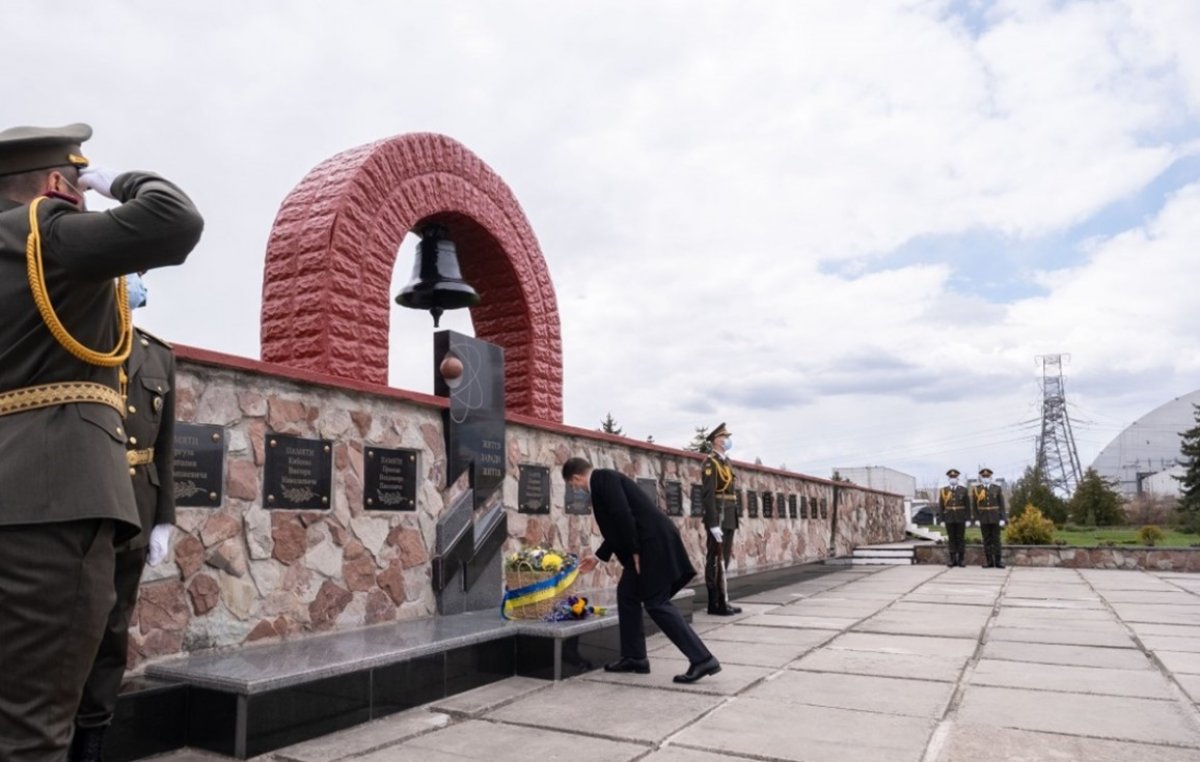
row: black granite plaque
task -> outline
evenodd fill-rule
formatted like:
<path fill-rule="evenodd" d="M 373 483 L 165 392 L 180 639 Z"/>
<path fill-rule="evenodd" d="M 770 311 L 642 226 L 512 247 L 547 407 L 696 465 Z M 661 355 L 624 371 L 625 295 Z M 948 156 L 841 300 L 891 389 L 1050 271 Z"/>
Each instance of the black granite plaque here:
<path fill-rule="evenodd" d="M 638 485 L 649 498 L 654 505 L 658 506 L 658 488 L 657 480 L 650 478 L 639 478 L 636 480 Z"/>
<path fill-rule="evenodd" d="M 762 518 L 771 518 L 773 515 L 773 494 L 769 492 L 763 492 L 761 497 L 762 501 Z"/>
<path fill-rule="evenodd" d="M 464 471 L 469 471 L 470 484 L 474 493 L 474 508 L 482 507 L 502 484 L 506 473 L 504 368 L 504 350 L 496 345 L 451 331 L 435 332 L 435 395 L 449 397 L 450 406 L 443 414 L 448 457 L 447 486 L 453 485 Z M 461 373 L 453 379 L 446 378 L 438 371 L 449 356 L 461 362 Z"/>
<path fill-rule="evenodd" d="M 694 517 L 703 516 L 704 511 L 703 502 L 703 484 L 693 484 L 690 493 L 690 515 Z"/>
<path fill-rule="evenodd" d="M 820 506 L 820 519 L 828 519 L 828 507 L 827 498 L 822 497 L 819 504 Z"/>
<path fill-rule="evenodd" d="M 758 517 L 758 496 L 756 492 L 749 490 L 746 491 L 747 515 L 749 517 L 754 518 Z"/>
<path fill-rule="evenodd" d="M 538 514 L 550 514 L 550 487 L 549 468 L 541 466 L 521 464 L 519 468 L 518 503 L 518 509 L 519 513 Z"/>
<path fill-rule="evenodd" d="M 176 422 L 174 429 L 174 491 L 176 507 L 219 507 L 222 502 L 226 439 L 224 427 L 219 425 L 197 424 Z"/>
<path fill-rule="evenodd" d="M 794 494 L 790 494 L 788 497 L 788 502 L 789 516 L 794 519 L 798 517 L 798 497 Z"/>
<path fill-rule="evenodd" d="M 672 516 L 683 516 L 683 499 L 682 484 L 677 481 L 669 481 L 665 483 L 665 496 L 667 513 Z"/>
<path fill-rule="evenodd" d="M 785 495 L 782 493 L 776 493 L 775 506 L 776 504 L 776 514 L 778 518 L 783 519 L 788 518 L 788 512 Z"/>
<path fill-rule="evenodd" d="M 282 434 L 268 434 L 266 440 L 263 485 L 264 507 L 270 509 L 286 509 L 317 510 L 330 508 L 331 498 L 332 464 L 332 445 L 329 440 L 301 438 Z"/>
<path fill-rule="evenodd" d="M 364 468 L 363 505 L 366 510 L 385 511 L 416 511 L 418 451 L 409 449 L 391 449 L 368 446 L 364 448 Z"/>
<path fill-rule="evenodd" d="M 589 515 L 592 511 L 590 492 L 583 489 L 576 488 L 568 484 L 566 485 L 565 502 L 565 513 L 569 515 Z"/>

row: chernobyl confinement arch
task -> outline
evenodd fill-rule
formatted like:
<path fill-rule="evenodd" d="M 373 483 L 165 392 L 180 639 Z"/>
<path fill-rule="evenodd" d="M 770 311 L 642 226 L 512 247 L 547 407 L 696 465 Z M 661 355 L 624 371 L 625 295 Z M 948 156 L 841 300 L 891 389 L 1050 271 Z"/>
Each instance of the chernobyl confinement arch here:
<path fill-rule="evenodd" d="M 346 378 L 387 385 L 388 335 L 394 261 L 404 236 L 425 221 L 447 224 L 456 247 L 463 276 L 481 296 L 481 303 L 470 310 L 476 337 L 499 345 L 505 350 L 507 410 L 559 423 L 562 419 L 562 355 L 560 322 L 552 283 L 533 230 L 507 184 L 481 160 L 457 141 L 438 134 L 407 134 L 341 152 L 316 166 L 284 199 L 270 234 L 265 263 L 261 320 L 262 360 Z"/>

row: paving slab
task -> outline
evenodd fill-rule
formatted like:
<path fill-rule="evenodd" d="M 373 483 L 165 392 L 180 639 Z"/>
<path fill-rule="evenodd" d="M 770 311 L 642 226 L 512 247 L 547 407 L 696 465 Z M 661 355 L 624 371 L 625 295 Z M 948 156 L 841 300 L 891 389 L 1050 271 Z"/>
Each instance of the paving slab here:
<path fill-rule="evenodd" d="M 1100 647 L 990 640 L 983 647 L 981 657 L 1008 661 L 1082 666 L 1115 669 L 1154 669 L 1153 663 L 1139 650 L 1120 648 L 1106 648 Z"/>
<path fill-rule="evenodd" d="M 799 714 L 795 705 L 744 697 L 719 708 L 701 722 L 692 725 L 671 740 L 674 745 L 776 760 L 803 762 L 919 762 L 922 758 L 927 740 L 934 726 L 934 721 L 907 717 L 824 707 L 807 707 Z"/>
<path fill-rule="evenodd" d="M 729 762 L 730 756 L 694 749 L 669 745 L 643 758 L 642 762 Z"/>
<path fill-rule="evenodd" d="M 470 720 L 355 759 L 355 762 L 459 762 L 465 760 L 479 760 L 489 762 L 528 762 L 532 760 L 571 760 L 575 762 L 615 762 L 635 759 L 646 753 L 648 746 L 600 738 L 584 737 L 574 732 L 560 732 L 539 727 L 527 727 L 474 720 Z M 594 726 L 587 724 L 579 727 L 589 730 Z"/>
<path fill-rule="evenodd" d="M 1044 628 L 1048 627 L 1078 629 L 1086 629 L 1094 627 L 1097 622 L 1113 624 L 1118 622 L 1117 618 L 1107 611 L 1088 609 L 1069 611 L 1050 609 L 1006 607 L 1005 606 L 997 613 L 993 622 L 993 626 L 1023 627 Z"/>
<path fill-rule="evenodd" d="M 718 626 L 738 621 L 743 621 L 754 616 L 761 615 L 779 607 L 775 604 L 757 604 L 744 602 L 735 603 L 743 610 L 739 613 L 731 616 L 721 616 L 708 614 L 705 609 L 697 609 L 693 614 L 693 627 L 704 626 Z"/>
<path fill-rule="evenodd" d="M 790 670 L 781 673 L 752 687 L 745 693 L 746 697 L 797 705 L 830 707 L 888 714 L 937 719 L 943 715 L 955 688 L 953 683 L 843 673 L 798 671 Z"/>
<path fill-rule="evenodd" d="M 874 633 L 851 632 L 840 635 L 829 642 L 825 648 L 901 654 L 907 654 L 931 656 L 956 656 L 968 658 L 976 651 L 977 641 L 966 638 L 951 638 L 931 636 L 897 635 Z"/>
<path fill-rule="evenodd" d="M 1054 598 L 1020 598 L 1010 597 L 1006 595 L 1002 602 L 1005 607 L 1048 609 L 1069 610 L 1073 611 L 1084 609 L 1106 609 L 1106 604 L 1098 598 L 1092 599 L 1086 599 L 1076 598 L 1072 599 Z"/>
<path fill-rule="evenodd" d="M 421 734 L 449 726 L 453 720 L 449 715 L 422 707 L 413 709 L 274 751 L 266 757 L 283 762 L 332 762 L 369 753 L 398 743 Z"/>
<path fill-rule="evenodd" d="M 1188 695 L 1193 702 L 1200 702 L 1200 675 L 1179 674 L 1173 676 Z"/>
<path fill-rule="evenodd" d="M 530 693 L 550 687 L 553 683 L 533 678 L 515 676 L 468 691 L 441 699 L 427 706 L 432 710 L 453 715 L 476 717 L 484 713 Z"/>
<path fill-rule="evenodd" d="M 860 618 L 852 618 L 821 616 L 797 616 L 766 614 L 761 614 L 742 620 L 741 623 L 750 626 L 784 628 L 844 630 L 858 622 Z"/>
<path fill-rule="evenodd" d="M 1154 651 L 1173 651 L 1195 653 L 1200 654 L 1200 631 L 1196 628 L 1188 628 L 1197 633 L 1197 637 L 1182 637 L 1151 635 L 1143 635 L 1139 636 L 1142 643 L 1147 649 Z"/>
<path fill-rule="evenodd" d="M 935 762 L 1117 762 L 1136 762 L 1142 760 L 1153 760 L 1157 762 L 1195 762 L 1195 750 L 1165 746 L 1106 740 L 1075 736 L 956 723 L 942 743 Z"/>
<path fill-rule="evenodd" d="M 1200 606 L 1183 606 L 1117 603 L 1112 603 L 1112 608 L 1121 619 L 1128 622 L 1139 622 L 1195 626 L 1200 624 Z"/>
<path fill-rule="evenodd" d="M 978 639 L 983 631 L 984 623 L 977 617 L 951 617 L 948 612 L 943 616 L 917 612 L 890 610 L 872 617 L 854 626 L 853 631 L 864 632 L 891 633 L 909 635 L 923 635 Z"/>
<path fill-rule="evenodd" d="M 650 674 L 622 673 L 608 673 L 601 670 L 594 670 L 581 676 L 583 680 L 629 686 L 637 688 L 650 688 L 718 696 L 730 696 L 740 693 L 753 684 L 776 672 L 778 668 L 770 668 L 723 662 L 721 672 L 690 684 L 678 684 L 673 682 L 673 677 L 686 671 L 689 665 L 686 658 L 680 656 L 669 658 L 653 658 Z M 669 697 L 661 700 L 674 700 Z"/>
<path fill-rule="evenodd" d="M 812 648 L 812 646 L 794 642 L 776 644 L 772 643 L 758 643 L 749 648 L 745 642 L 707 638 L 704 643 L 723 665 L 739 664 L 753 666 L 781 668 L 799 657 Z M 654 662 L 658 657 L 683 658 L 682 654 L 671 644 L 647 652 Z M 830 636 L 826 630 L 825 637 Z"/>
<path fill-rule="evenodd" d="M 1157 744 L 1165 743 L 1200 748 L 1200 732 L 1191 707 L 1180 702 L 1121 697 L 1073 694 L 1066 700 L 1061 694 L 999 687 L 973 686 L 966 690 L 956 713 L 959 722 Z"/>
<path fill-rule="evenodd" d="M 967 660 L 967 656 L 950 656 L 943 654 L 934 656 L 822 648 L 808 654 L 789 665 L 790 669 L 931 680 L 950 682 L 957 681 Z"/>
<path fill-rule="evenodd" d="M 1098 591 L 1120 590 L 1152 590 L 1167 591 L 1175 589 L 1170 583 L 1145 573 L 1132 572 L 1125 570 L 1079 570 L 1080 576 L 1089 584 Z"/>
<path fill-rule="evenodd" d="M 821 644 L 836 636 L 838 631 L 823 629 L 807 629 L 760 627 L 740 624 L 734 624 L 722 628 L 716 629 L 704 635 L 703 639 L 706 643 L 718 640 L 734 641 L 741 643 L 792 645 L 808 648 Z"/>
<path fill-rule="evenodd" d="M 1111 625 L 1101 625 L 1094 629 L 1078 629 L 1066 630 L 1053 628 L 993 627 L 989 630 L 987 636 L 988 640 L 999 640 L 1034 643 L 1096 646 L 1118 648 L 1137 648 L 1136 644 L 1123 627 L 1115 623 Z"/>
<path fill-rule="evenodd" d="M 1015 597 L 1038 598 L 1048 597 L 1059 598 L 1074 598 L 1095 599 L 1100 596 L 1089 586 L 1083 583 L 1070 584 L 1056 583 L 1035 583 L 1013 580 L 1005 589 L 1006 594 Z"/>
<path fill-rule="evenodd" d="M 810 596 L 810 600 L 819 601 L 842 600 L 849 601 L 862 601 L 867 600 L 885 602 L 889 602 L 896 599 L 897 595 L 893 593 L 864 590 L 860 591 L 852 588 L 840 588 L 836 590 L 826 591 Z"/>
<path fill-rule="evenodd" d="M 616 739 L 646 742 L 659 742 L 720 704 L 724 699 L 718 696 L 678 691 L 665 691 L 652 688 L 632 688 L 628 685 L 587 680 L 568 680 L 556 684 L 549 689 L 532 694 L 487 714 L 487 719 L 571 731 L 587 728 L 589 732 Z"/>
<path fill-rule="evenodd" d="M 1180 605 L 1200 605 L 1200 597 L 1192 593 L 1177 590 L 1163 591 L 1134 591 L 1119 590 L 1103 592 L 1103 598 L 1111 603 L 1130 603 Z"/>
<path fill-rule="evenodd" d="M 1173 674 L 1200 674 L 1200 653 L 1176 651 L 1157 650 L 1153 653 Z"/>
<path fill-rule="evenodd" d="M 1140 637 L 1153 636 L 1186 637 L 1200 637 L 1200 630 L 1193 626 L 1135 622 L 1131 622 L 1127 625 Z"/>
<path fill-rule="evenodd" d="M 968 671 L 968 682 L 972 685 L 984 685 L 1052 691 L 1171 700 L 1176 698 L 1174 688 L 1158 670 L 1138 669 L 1131 670 L 994 660 L 983 658 Z"/>

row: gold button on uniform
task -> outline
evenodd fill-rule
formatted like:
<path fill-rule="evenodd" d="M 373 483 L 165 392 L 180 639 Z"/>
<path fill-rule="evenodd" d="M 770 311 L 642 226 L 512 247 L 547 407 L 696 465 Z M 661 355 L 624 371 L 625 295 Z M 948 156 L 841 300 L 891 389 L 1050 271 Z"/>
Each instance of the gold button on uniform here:
<path fill-rule="evenodd" d="M 146 338 L 142 338 L 141 337 L 140 342 L 143 347 L 145 347 L 149 346 L 149 342 Z"/>
<path fill-rule="evenodd" d="M 136 446 L 138 442 L 136 437 L 131 436 L 130 438 L 129 436 L 129 444 Z"/>
<path fill-rule="evenodd" d="M 131 477 L 132 476 L 136 475 L 136 468 L 131 466 L 129 469 L 129 473 Z"/>
<path fill-rule="evenodd" d="M 128 412 L 131 414 L 136 414 L 137 410 L 135 406 L 131 404 L 129 405 L 128 406 Z"/>
<path fill-rule="evenodd" d="M 117 435 L 119 436 L 123 435 L 123 431 L 122 427 L 118 426 L 117 426 L 115 430 Z"/>

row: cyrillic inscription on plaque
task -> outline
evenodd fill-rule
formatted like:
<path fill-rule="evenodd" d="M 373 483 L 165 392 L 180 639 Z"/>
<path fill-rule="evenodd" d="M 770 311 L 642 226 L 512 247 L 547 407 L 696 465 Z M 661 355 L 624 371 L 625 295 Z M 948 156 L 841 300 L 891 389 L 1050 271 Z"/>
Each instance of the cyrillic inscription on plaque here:
<path fill-rule="evenodd" d="M 331 507 L 332 442 L 328 440 L 302 438 L 278 434 L 268 434 L 266 438 L 263 493 L 264 507 L 270 509 L 322 510 Z"/>
<path fill-rule="evenodd" d="M 519 513 L 538 514 L 550 514 L 550 494 L 549 471 L 548 467 L 522 464 L 519 468 L 518 501 L 518 509 Z"/>
<path fill-rule="evenodd" d="M 223 479 L 226 443 L 225 428 L 219 425 L 197 424 L 176 422 L 174 430 L 174 468 L 173 485 L 176 507 L 221 507 L 223 492 Z"/>
<path fill-rule="evenodd" d="M 683 496 L 681 483 L 676 481 L 669 481 L 665 483 L 665 493 L 667 513 L 672 516 L 683 516 Z"/>
<path fill-rule="evenodd" d="M 379 511 L 416 511 L 418 451 L 409 449 L 392 449 L 367 446 L 364 450 L 364 468 L 363 505 L 366 510 Z"/>

